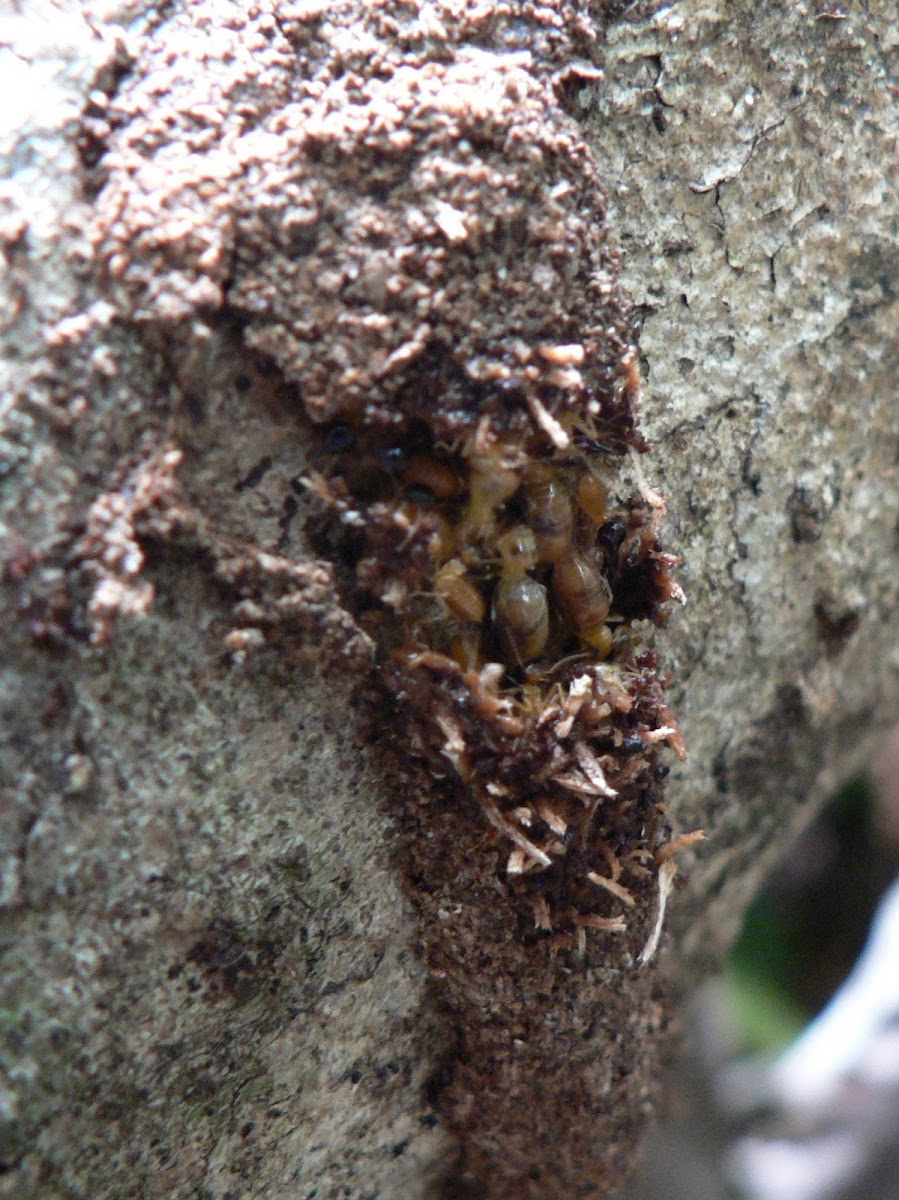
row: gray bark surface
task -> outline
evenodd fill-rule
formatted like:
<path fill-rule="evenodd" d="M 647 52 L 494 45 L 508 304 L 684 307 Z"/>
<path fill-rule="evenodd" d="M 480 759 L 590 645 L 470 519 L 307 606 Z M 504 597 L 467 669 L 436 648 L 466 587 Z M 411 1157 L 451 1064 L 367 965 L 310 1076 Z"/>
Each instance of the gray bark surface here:
<path fill-rule="evenodd" d="M 647 365 L 646 430 L 658 453 L 657 476 L 669 495 L 668 537 L 686 559 L 682 578 L 689 600 L 665 641 L 675 680 L 674 702 L 690 749 L 690 763 L 674 768 L 673 801 L 679 826 L 707 828 L 711 838 L 690 871 L 689 894 L 678 903 L 679 955 L 716 963 L 734 937 L 746 902 L 801 825 L 836 786 L 867 761 L 896 713 L 897 338 L 897 166 L 896 35 L 885 7 L 858 8 L 679 5 L 645 25 L 619 26 L 609 36 L 603 94 L 582 97 L 611 185 L 612 220 L 625 251 L 624 286 L 644 316 L 639 343 Z"/>
<path fill-rule="evenodd" d="M 0 903 L 5 1081 L 0 1099 L 0 1195 L 15 1197 L 437 1197 L 457 1153 L 428 1088 L 453 1039 L 418 952 L 419 929 L 395 867 L 398 832 L 378 751 L 365 743 L 350 674 L 330 669 L 315 652 L 329 629 L 310 618 L 257 652 L 241 639 L 248 595 L 285 618 L 290 597 L 327 609 L 326 585 L 282 564 L 309 559 L 295 482 L 308 467 L 308 447 L 267 372 L 252 368 L 235 330 L 194 324 L 179 341 L 138 337 L 97 288 L 77 140 L 90 91 L 141 45 L 140 14 L 126 8 L 29 4 L 3 20 L 0 72 L 11 102 L 0 120 L 0 193 L 4 631 Z M 757 882 L 832 788 L 862 763 L 897 714 L 896 546 L 899 217 L 898 37 L 889 3 L 831 8 L 689 2 L 610 25 L 600 53 L 605 79 L 569 87 L 569 109 L 584 125 L 607 183 L 612 233 L 624 252 L 623 287 L 637 306 L 645 381 L 644 427 L 655 448 L 646 473 L 669 496 L 665 543 L 686 559 L 679 577 L 689 600 L 657 641 L 673 674 L 672 696 L 691 757 L 671 771 L 669 801 L 676 831 L 707 830 L 668 913 L 665 970 L 682 981 L 719 964 Z M 621 1113 L 622 1138 L 643 1122 L 643 1113 Z M 176 477 L 205 523 L 191 525 Z M 178 498 L 165 530 L 158 516 L 169 493 Z"/>

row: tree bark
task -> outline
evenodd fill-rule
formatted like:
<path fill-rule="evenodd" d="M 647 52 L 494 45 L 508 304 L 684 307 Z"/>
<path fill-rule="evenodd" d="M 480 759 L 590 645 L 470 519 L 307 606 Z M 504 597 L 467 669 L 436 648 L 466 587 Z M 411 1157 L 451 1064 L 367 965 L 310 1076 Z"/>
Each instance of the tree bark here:
<path fill-rule="evenodd" d="M 0 85 L 3 400 L 3 856 L 0 866 L 6 1078 L 0 1104 L 4 1196 L 438 1197 L 468 1178 L 469 1195 L 506 1195 L 495 1180 L 542 1172 L 542 1196 L 613 1195 L 650 1112 L 656 1047 L 673 1002 L 657 974 L 614 959 L 584 969 L 558 1003 L 587 1029 L 583 1061 L 560 1060 L 539 1101 L 549 1108 L 569 1071 L 598 1093 L 595 1178 L 535 1137 L 532 1162 L 507 1167 L 502 1097 L 484 1096 L 485 1129 L 448 1112 L 445 1097 L 465 1032 L 434 968 L 433 937 L 403 874 L 406 814 L 357 692 L 370 647 L 341 607 L 303 526 L 310 502 L 297 481 L 317 467 L 313 438 L 291 405 L 290 370 L 271 368 L 295 319 L 292 265 L 305 255 L 301 222 L 258 295 L 235 285 L 272 250 L 240 235 L 254 170 L 277 197 L 276 151 L 261 135 L 238 173 L 221 159 L 200 188 L 171 167 L 209 150 L 178 142 L 245 103 L 248 127 L 289 107 L 315 56 L 302 59 L 296 32 L 332 18 L 350 66 L 365 49 L 353 4 L 125 6 L 27 4 L 6 19 Z M 673 767 L 666 794 L 675 831 L 706 830 L 667 913 L 663 971 L 681 987 L 720 964 L 752 892 L 831 789 L 860 765 L 896 716 L 896 417 L 899 182 L 893 8 L 688 3 L 593 13 L 606 32 L 594 46 L 574 9 L 551 4 L 555 25 L 526 12 L 505 52 L 532 56 L 520 104 L 555 94 L 588 141 L 605 186 L 611 240 L 623 250 L 622 288 L 634 303 L 645 386 L 646 475 L 668 495 L 665 543 L 682 556 L 687 605 L 658 637 L 690 759 Z M 430 28 L 417 36 L 451 42 L 454 5 L 435 5 Z M 396 55 L 410 51 L 409 10 L 381 5 L 396 24 Z M 205 224 L 178 226 L 182 190 L 206 205 Z M 484 834 L 476 825 L 467 851 L 482 854 Z M 471 1143 L 460 1168 L 459 1130 Z"/>

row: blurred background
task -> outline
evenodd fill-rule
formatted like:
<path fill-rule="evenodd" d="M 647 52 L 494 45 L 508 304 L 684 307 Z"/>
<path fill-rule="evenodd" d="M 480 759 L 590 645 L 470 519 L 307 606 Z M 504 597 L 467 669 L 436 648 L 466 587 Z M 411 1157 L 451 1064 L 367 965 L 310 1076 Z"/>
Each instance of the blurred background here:
<path fill-rule="evenodd" d="M 724 974 L 703 987 L 687 1016 L 682 1058 L 671 1071 L 659 1123 L 648 1142 L 643 1173 L 627 1195 L 627 1200 L 899 1200 L 899 727 L 864 776 L 846 784 L 786 856 L 752 906 Z"/>

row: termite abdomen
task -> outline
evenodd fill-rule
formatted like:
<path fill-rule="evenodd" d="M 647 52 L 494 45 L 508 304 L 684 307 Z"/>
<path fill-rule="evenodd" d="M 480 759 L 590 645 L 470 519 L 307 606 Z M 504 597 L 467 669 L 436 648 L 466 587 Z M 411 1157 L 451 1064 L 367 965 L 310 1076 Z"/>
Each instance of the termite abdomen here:
<path fill-rule="evenodd" d="M 553 478 L 547 468 L 533 472 L 525 488 L 525 493 L 530 527 L 535 537 L 540 560 L 544 562 L 555 562 L 565 554 L 570 546 L 573 518 L 571 502 L 567 493 L 557 479 Z"/>
<path fill-rule="evenodd" d="M 517 579 L 499 581 L 494 594 L 492 615 L 495 632 L 504 649 L 513 661 L 524 664 L 538 657 L 545 647 L 549 632 L 549 610 L 546 588 L 525 574 Z"/>

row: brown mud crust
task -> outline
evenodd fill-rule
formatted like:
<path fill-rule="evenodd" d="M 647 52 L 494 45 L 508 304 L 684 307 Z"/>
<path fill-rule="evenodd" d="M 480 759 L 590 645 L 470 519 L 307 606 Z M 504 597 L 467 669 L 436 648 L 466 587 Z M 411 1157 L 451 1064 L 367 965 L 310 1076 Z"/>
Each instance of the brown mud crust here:
<path fill-rule="evenodd" d="M 438 1000 L 458 1034 L 456 1054 L 433 1089 L 462 1149 L 456 1194 L 501 1199 L 611 1196 L 627 1173 L 653 1098 L 652 1064 L 665 1017 L 651 966 L 673 869 L 663 793 L 665 747 L 684 754 L 651 635 L 680 594 L 658 536 L 665 503 L 641 469 L 640 375 L 627 304 L 619 292 L 598 167 L 563 102 L 580 80 L 599 77 L 590 60 L 602 7 L 555 3 L 263 3 L 235 6 L 207 0 L 169 9 L 138 38 L 84 117 L 85 174 L 97 206 L 93 238 L 105 289 L 121 317 L 177 362 L 218 325 L 238 323 L 248 352 L 276 369 L 313 446 L 311 545 L 328 562 L 305 564 L 230 546 L 170 499 L 178 449 L 159 450 L 94 505 L 80 554 L 94 582 L 91 616 L 100 641 L 116 617 L 152 601 L 138 577 L 140 539 L 188 539 L 242 595 L 231 649 L 250 651 L 280 628 L 321 640 L 321 655 L 352 667 L 374 688 L 372 733 L 395 765 L 402 858 Z"/>
<path fill-rule="evenodd" d="M 298 562 L 223 534 L 198 510 L 176 477 L 184 456 L 178 447 L 147 445 L 121 463 L 107 490 L 99 495 L 88 512 L 86 528 L 71 554 L 72 590 L 86 594 L 84 623 L 92 643 L 102 645 L 113 638 L 119 620 L 145 614 L 155 599 L 155 586 L 144 577 L 147 557 L 160 549 L 182 555 L 194 565 L 202 567 L 232 602 L 231 620 L 223 641 L 232 656 L 241 656 L 265 646 L 290 650 L 295 658 L 310 654 L 312 645 L 347 671 L 365 673 L 372 661 L 375 646 L 338 602 L 332 569 L 328 563 L 309 560 Z"/>

